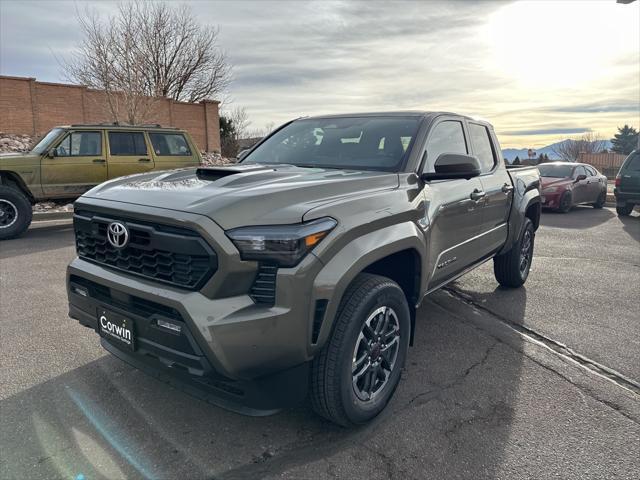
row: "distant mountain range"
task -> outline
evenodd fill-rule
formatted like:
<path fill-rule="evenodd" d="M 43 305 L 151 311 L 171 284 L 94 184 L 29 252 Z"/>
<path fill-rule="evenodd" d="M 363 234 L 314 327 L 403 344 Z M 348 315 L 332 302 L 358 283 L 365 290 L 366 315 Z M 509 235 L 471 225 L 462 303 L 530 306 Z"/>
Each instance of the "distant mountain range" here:
<path fill-rule="evenodd" d="M 509 162 L 513 162 L 517 155 L 522 160 L 528 158 L 528 148 L 519 149 L 511 148 L 507 148 L 502 150 L 503 155 Z M 557 161 L 558 158 L 554 151 L 560 145 L 568 141 L 567 139 L 534 150 L 537 155 L 545 154 L 552 160 L 556 159 Z M 611 142 L 607 140 L 604 143 L 605 148 L 608 149 L 612 148 Z"/>

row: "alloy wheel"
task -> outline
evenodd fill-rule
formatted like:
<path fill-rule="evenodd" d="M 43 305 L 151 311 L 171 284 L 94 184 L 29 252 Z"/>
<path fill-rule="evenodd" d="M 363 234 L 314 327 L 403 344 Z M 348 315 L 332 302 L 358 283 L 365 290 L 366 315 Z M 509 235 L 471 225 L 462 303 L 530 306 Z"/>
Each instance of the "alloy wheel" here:
<path fill-rule="evenodd" d="M 13 203 L 6 199 L 0 199 L 0 228 L 7 228 L 13 225 L 17 221 L 18 217 L 18 211 L 16 207 Z"/>
<path fill-rule="evenodd" d="M 400 325 L 396 312 L 388 306 L 382 306 L 372 312 L 364 323 L 360 333 L 357 339 L 353 355 L 352 370 L 352 381 L 354 392 L 361 401 L 369 401 L 373 399 L 383 391 L 396 364 L 400 343 Z"/>
<path fill-rule="evenodd" d="M 520 256 L 519 271 L 522 278 L 527 274 L 527 270 L 530 264 L 532 255 L 533 238 L 531 230 L 527 229 L 524 234 L 521 247 Z"/>

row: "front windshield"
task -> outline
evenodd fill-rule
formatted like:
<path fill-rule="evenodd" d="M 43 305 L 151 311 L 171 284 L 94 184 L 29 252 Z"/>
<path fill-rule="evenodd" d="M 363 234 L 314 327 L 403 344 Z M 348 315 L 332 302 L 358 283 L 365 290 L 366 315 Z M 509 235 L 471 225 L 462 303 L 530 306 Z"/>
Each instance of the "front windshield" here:
<path fill-rule="evenodd" d="M 571 177 L 573 172 L 574 166 L 570 165 L 550 165 L 539 165 L 538 168 L 541 177 L 562 178 L 566 178 Z"/>
<path fill-rule="evenodd" d="M 242 163 L 279 164 L 291 164 L 296 166 L 387 171 L 399 171 L 408 148 L 418 129 L 420 117 L 340 117 L 329 118 L 306 119 L 295 121 L 277 132 L 254 150 L 244 159 Z"/>
<path fill-rule="evenodd" d="M 52 141 L 64 130 L 59 128 L 55 128 L 50 131 L 32 148 L 31 153 L 40 154 L 44 153 L 48 148 Z"/>

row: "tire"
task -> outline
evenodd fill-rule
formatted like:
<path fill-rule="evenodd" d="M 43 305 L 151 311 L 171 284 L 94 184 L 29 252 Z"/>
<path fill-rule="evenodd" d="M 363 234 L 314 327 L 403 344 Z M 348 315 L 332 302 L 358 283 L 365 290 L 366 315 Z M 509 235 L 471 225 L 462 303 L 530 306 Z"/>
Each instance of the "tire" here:
<path fill-rule="evenodd" d="M 410 334 L 410 313 L 406 298 L 398 284 L 385 277 L 369 274 L 359 274 L 345 292 L 338 310 L 331 337 L 312 363 L 311 374 L 311 402 L 314 410 L 321 416 L 344 427 L 364 423 L 372 419 L 384 409 L 398 385 L 407 354 Z M 380 333 L 387 332 L 387 339 L 391 339 L 391 343 L 385 343 L 384 336 L 374 332 L 383 324 L 377 322 L 383 322 L 386 327 Z M 357 366 L 356 372 L 367 372 L 354 376 L 352 369 Z M 363 358 L 362 362 L 354 362 L 354 357 Z M 375 343 L 368 341 L 372 333 Z M 393 329 L 397 335 L 392 337 Z M 364 325 L 372 327 L 367 330 Z M 385 363 L 390 370 L 386 371 Z"/>
<path fill-rule="evenodd" d="M 28 228 L 32 220 L 32 207 L 30 202 L 24 193 L 17 189 L 6 185 L 0 185 L 0 240 L 3 240 L 17 237 L 24 233 Z"/>
<path fill-rule="evenodd" d="M 616 209 L 618 216 L 629 216 L 633 210 L 634 206 L 634 204 L 630 204 L 628 203 L 623 206 L 617 206 Z"/>
<path fill-rule="evenodd" d="M 496 279 L 502 287 L 515 288 L 522 286 L 528 277 L 533 257 L 535 234 L 533 224 L 529 218 L 525 218 L 525 223 L 520 237 L 517 243 L 507 252 L 501 255 L 494 257 L 494 274 Z"/>
<path fill-rule="evenodd" d="M 596 202 L 596 203 L 593 204 L 593 207 L 597 209 L 602 209 L 606 201 L 606 191 L 603 191 L 599 196 Z"/>
<path fill-rule="evenodd" d="M 572 196 L 571 192 L 564 192 L 562 196 L 559 204 L 558 211 L 562 213 L 567 213 L 571 210 L 572 204 Z"/>

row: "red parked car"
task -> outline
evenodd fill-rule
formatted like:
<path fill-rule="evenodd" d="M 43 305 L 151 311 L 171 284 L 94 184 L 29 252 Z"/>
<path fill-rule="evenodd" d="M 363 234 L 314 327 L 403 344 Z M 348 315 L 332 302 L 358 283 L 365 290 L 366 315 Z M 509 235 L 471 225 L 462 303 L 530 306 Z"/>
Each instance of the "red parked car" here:
<path fill-rule="evenodd" d="M 552 162 L 538 165 L 541 179 L 543 207 L 557 210 L 563 213 L 568 212 L 574 205 L 583 204 L 590 204 L 595 208 L 602 208 L 606 200 L 607 190 L 607 178 L 594 167 L 588 164 L 567 162 Z"/>

